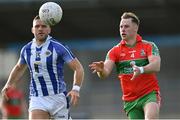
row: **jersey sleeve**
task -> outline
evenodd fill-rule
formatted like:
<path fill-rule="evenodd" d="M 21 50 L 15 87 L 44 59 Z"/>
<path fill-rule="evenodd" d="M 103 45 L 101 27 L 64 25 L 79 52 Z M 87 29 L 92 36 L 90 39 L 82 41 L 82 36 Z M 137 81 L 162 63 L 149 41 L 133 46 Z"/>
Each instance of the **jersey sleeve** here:
<path fill-rule="evenodd" d="M 63 60 L 67 63 L 71 62 L 75 57 L 74 55 L 67 45 L 62 45 L 60 48 L 60 53 L 62 54 L 60 54 Z"/>
<path fill-rule="evenodd" d="M 106 56 L 106 60 L 111 60 L 115 62 L 117 61 L 116 51 L 116 47 L 113 47 L 113 48 L 109 50 Z"/>
<path fill-rule="evenodd" d="M 25 55 L 25 48 L 24 46 L 21 50 L 20 55 L 20 64 L 26 64 Z"/>
<path fill-rule="evenodd" d="M 148 56 L 152 55 L 159 56 L 160 55 L 159 50 L 155 43 L 151 42 L 150 45 L 149 45 L 147 50 Z"/>

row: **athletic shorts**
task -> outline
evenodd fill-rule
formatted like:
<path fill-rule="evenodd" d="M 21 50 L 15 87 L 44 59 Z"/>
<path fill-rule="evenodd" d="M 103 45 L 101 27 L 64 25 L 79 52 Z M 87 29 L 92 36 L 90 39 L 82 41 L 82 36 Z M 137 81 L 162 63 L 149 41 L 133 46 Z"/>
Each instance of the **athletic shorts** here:
<path fill-rule="evenodd" d="M 125 100 L 124 105 L 124 109 L 127 115 L 130 119 L 144 119 L 144 107 L 147 103 L 151 102 L 155 102 L 159 104 L 160 106 L 160 94 L 158 92 L 154 91 L 152 91 L 152 92 L 136 100 L 131 102 L 126 102 Z"/>
<path fill-rule="evenodd" d="M 48 112 L 50 114 L 52 119 L 68 119 L 70 118 L 69 111 L 69 101 L 65 94 L 66 93 L 62 93 L 58 94 L 49 96 L 37 96 L 39 97 L 32 96 L 29 103 L 29 112 L 31 112 L 33 110 L 42 110 Z"/>

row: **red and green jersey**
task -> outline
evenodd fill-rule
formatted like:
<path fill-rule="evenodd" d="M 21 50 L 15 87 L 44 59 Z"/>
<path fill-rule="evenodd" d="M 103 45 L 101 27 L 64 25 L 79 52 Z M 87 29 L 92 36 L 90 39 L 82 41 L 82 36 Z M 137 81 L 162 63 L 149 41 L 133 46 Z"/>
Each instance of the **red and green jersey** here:
<path fill-rule="evenodd" d="M 7 115 L 5 115 L 9 117 L 7 118 L 21 118 L 22 116 L 22 112 L 23 114 L 21 103 L 22 105 L 23 93 L 21 91 L 14 88 L 9 88 L 7 92 L 7 95 L 9 99 L 8 100 L 6 103 L 5 107 L 4 108 L 6 112 Z"/>
<path fill-rule="evenodd" d="M 127 46 L 124 40 L 121 40 L 121 42 L 110 50 L 109 51 L 106 57 L 106 60 L 111 60 L 115 62 L 119 80 L 121 81 L 121 86 L 123 94 L 123 95 L 122 99 L 125 101 L 132 101 L 137 99 L 153 91 L 154 90 L 158 92 L 159 92 L 159 88 L 157 79 L 155 73 L 141 74 L 134 79 L 135 80 L 129 80 L 132 78 L 133 74 L 133 69 L 130 64 L 133 60 L 137 66 L 144 66 L 148 64 L 149 63 L 148 58 L 148 56 L 154 55 L 158 56 L 159 55 L 159 51 L 157 47 L 153 42 L 149 42 L 145 40 L 142 40 L 141 36 L 137 35 L 136 42 L 136 44 L 132 47 Z"/>

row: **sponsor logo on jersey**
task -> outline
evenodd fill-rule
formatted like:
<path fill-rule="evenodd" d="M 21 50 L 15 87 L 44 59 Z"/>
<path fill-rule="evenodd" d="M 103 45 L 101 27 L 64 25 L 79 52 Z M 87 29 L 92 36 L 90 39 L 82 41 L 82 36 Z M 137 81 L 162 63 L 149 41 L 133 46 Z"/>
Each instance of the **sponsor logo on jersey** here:
<path fill-rule="evenodd" d="M 140 52 L 141 56 L 145 56 L 146 54 L 144 50 L 142 48 L 141 50 L 141 54 Z"/>
<path fill-rule="evenodd" d="M 48 57 L 53 53 L 49 50 L 47 50 L 45 53 L 46 56 Z"/>

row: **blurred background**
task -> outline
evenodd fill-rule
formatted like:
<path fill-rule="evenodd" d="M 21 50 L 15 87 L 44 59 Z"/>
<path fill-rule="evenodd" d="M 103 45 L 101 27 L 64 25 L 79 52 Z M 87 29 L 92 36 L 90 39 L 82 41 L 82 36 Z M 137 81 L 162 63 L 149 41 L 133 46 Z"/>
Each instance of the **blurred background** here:
<path fill-rule="evenodd" d="M 117 75 L 114 69 L 111 75 L 103 81 L 99 79 L 96 74 L 92 74 L 88 67 L 89 64 L 94 61 L 105 60 L 106 52 L 120 41 L 119 30 L 119 24 L 120 18 L 123 12 L 130 11 L 138 15 L 141 21 L 139 33 L 145 39 L 155 42 L 159 48 L 162 60 L 162 64 L 160 73 L 158 73 L 159 84 L 161 89 L 162 105 L 160 113 L 160 118 L 165 119 L 176 119 L 180 118 L 180 96 L 179 92 L 180 86 L 180 76 L 179 72 L 180 64 L 179 65 L 180 57 L 180 29 L 179 31 L 180 23 L 180 0 L 50 0 L 59 3 L 63 10 L 63 16 L 60 23 L 53 27 L 52 35 L 70 47 L 73 52 L 83 64 L 85 71 L 85 78 L 81 92 L 81 97 L 79 106 L 71 108 L 71 112 L 72 118 L 93 119 L 125 119 L 127 118 L 123 110 L 123 106 L 121 98 L 122 95 L 119 80 L 117 79 Z M 38 10 L 41 5 L 48 1 L 38 0 L 0 0 L 0 30 L 1 40 L 0 49 L 0 66 L 1 70 L 0 75 L 0 88 L 2 89 L 9 75 L 10 71 L 17 61 L 19 56 L 19 52 L 22 47 L 33 38 L 31 31 L 32 23 L 32 19 L 38 14 Z M 28 104 L 28 93 L 29 75 L 28 71 L 23 77 L 20 83 L 20 87 L 25 91 L 25 98 Z M 68 89 L 71 89 L 72 85 L 73 75 L 72 71 L 65 65 L 65 79 L 68 85 Z"/>

